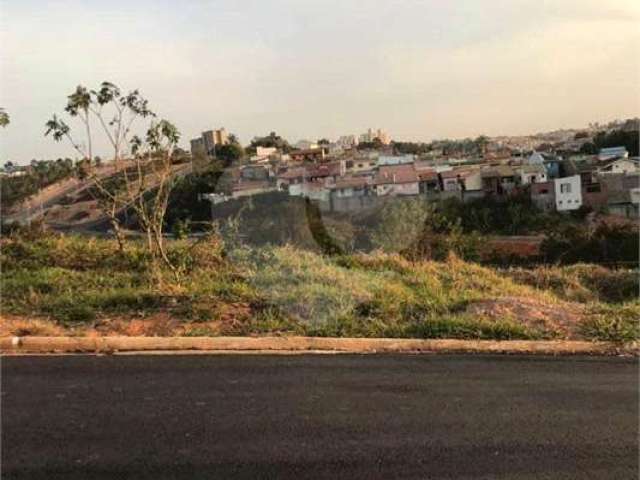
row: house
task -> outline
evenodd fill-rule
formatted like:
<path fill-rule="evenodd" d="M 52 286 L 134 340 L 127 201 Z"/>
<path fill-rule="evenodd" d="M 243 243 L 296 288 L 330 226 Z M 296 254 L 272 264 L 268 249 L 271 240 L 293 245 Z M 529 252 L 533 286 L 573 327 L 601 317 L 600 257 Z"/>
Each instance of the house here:
<path fill-rule="evenodd" d="M 283 172 L 279 173 L 277 177 L 276 183 L 278 190 L 285 190 L 290 189 L 290 185 L 295 185 L 302 182 L 306 174 L 306 167 L 292 167 L 294 168 L 289 168 Z"/>
<path fill-rule="evenodd" d="M 597 166 L 587 160 L 580 161 L 576 161 L 572 159 L 562 161 L 561 169 L 564 177 L 578 175 L 581 177 L 581 182 L 583 186 L 592 184 L 593 183 L 597 183 L 596 177 L 597 171 Z"/>
<path fill-rule="evenodd" d="M 317 149 L 318 147 L 318 143 L 307 140 L 300 140 L 293 146 L 297 149 L 304 150 L 308 150 Z"/>
<path fill-rule="evenodd" d="M 624 158 L 620 158 L 598 168 L 596 173 L 600 174 L 633 173 L 640 172 L 640 162 L 635 159 Z"/>
<path fill-rule="evenodd" d="M 520 185 L 527 185 L 535 183 L 543 183 L 547 181 L 547 172 L 543 164 L 531 164 L 527 165 L 524 165 L 517 170 L 520 176 Z"/>
<path fill-rule="evenodd" d="M 372 193 L 371 184 L 370 180 L 364 177 L 340 177 L 332 183 L 326 185 L 326 188 L 332 193 L 330 193 L 333 198 L 348 198 L 364 196 L 368 195 Z"/>
<path fill-rule="evenodd" d="M 513 167 L 505 165 L 500 165 L 496 166 L 486 167 L 481 170 L 482 188 L 487 194 L 501 195 L 509 192 L 516 187 L 519 177 L 516 173 Z"/>
<path fill-rule="evenodd" d="M 318 179 L 310 181 L 302 181 L 304 182 L 289 185 L 289 196 L 299 196 L 323 202 L 329 202 L 329 190 L 326 186 L 326 182 L 323 180 Z"/>
<path fill-rule="evenodd" d="M 319 182 L 322 186 L 334 183 L 340 177 L 345 174 L 344 166 L 344 162 L 333 162 L 320 165 L 312 165 L 301 167 L 290 168 L 278 175 L 276 183 L 279 190 L 288 190 L 290 195 L 295 196 L 303 195 L 303 184 Z"/>
<path fill-rule="evenodd" d="M 250 157 L 250 161 L 256 163 L 261 163 L 268 162 L 270 159 L 279 157 L 279 150 L 275 147 L 262 147 L 258 146 L 256 149 L 256 154 Z"/>
<path fill-rule="evenodd" d="M 235 199 L 269 192 L 276 190 L 276 185 L 266 180 L 255 180 L 253 181 L 242 181 L 239 183 L 233 185 L 231 197 Z"/>
<path fill-rule="evenodd" d="M 544 166 L 546 170 L 547 174 L 547 178 L 552 179 L 560 177 L 560 171 L 561 159 L 556 157 L 548 156 L 545 157 Z"/>
<path fill-rule="evenodd" d="M 451 170 L 442 172 L 439 174 L 442 191 L 459 191 L 463 192 L 470 191 L 477 191 L 482 190 L 483 182 L 480 170 L 471 168 L 458 168 Z"/>
<path fill-rule="evenodd" d="M 440 184 L 438 174 L 433 168 L 423 168 L 419 169 L 416 169 L 417 174 L 419 183 L 419 194 L 433 194 L 437 193 L 440 189 Z"/>
<path fill-rule="evenodd" d="M 587 206 L 594 210 L 598 210 L 607 206 L 608 202 L 608 196 L 607 185 L 606 183 L 598 182 L 584 183 L 584 178 L 582 178 L 582 193 L 583 205 Z"/>
<path fill-rule="evenodd" d="M 404 155 L 398 155 L 394 156 L 380 155 L 377 162 L 377 166 L 395 165 L 408 164 L 414 163 L 415 160 L 415 156 L 411 154 Z"/>
<path fill-rule="evenodd" d="M 581 179 L 580 175 L 575 175 L 573 176 L 554 179 L 554 190 L 556 210 L 559 211 L 567 211 L 579 209 L 582 205 L 582 198 Z"/>
<path fill-rule="evenodd" d="M 327 154 L 327 150 L 323 147 L 318 148 L 304 149 L 291 151 L 289 154 L 291 161 L 296 162 L 302 162 L 306 161 L 315 162 L 320 162 L 325 160 Z"/>
<path fill-rule="evenodd" d="M 602 162 L 603 161 L 608 161 L 620 158 L 620 159 L 624 159 L 628 158 L 629 154 L 624 146 L 616 146 L 618 147 L 600 148 L 598 155 L 598 160 Z"/>
<path fill-rule="evenodd" d="M 532 154 L 527 158 L 527 163 L 530 165 L 543 165 L 546 170 L 546 174 L 547 178 L 555 178 L 559 177 L 560 173 L 560 167 L 561 159 L 552 154 L 538 152 L 534 150 Z"/>
<path fill-rule="evenodd" d="M 544 211 L 551 211 L 555 209 L 555 196 L 554 181 L 545 181 L 547 182 L 530 183 L 530 193 L 532 202 L 536 205 L 536 207 Z"/>
<path fill-rule="evenodd" d="M 377 196 L 412 195 L 418 195 L 420 191 L 418 175 L 412 163 L 411 164 L 398 165 L 384 166 L 380 167 L 377 174 L 374 179 L 374 183 L 376 190 Z"/>
<path fill-rule="evenodd" d="M 267 180 L 271 175 L 271 171 L 268 166 L 260 165 L 247 165 L 240 168 L 240 178 L 243 180 Z"/>
<path fill-rule="evenodd" d="M 615 174 L 599 175 L 598 178 L 601 184 L 603 184 L 607 192 L 607 206 L 609 213 L 624 216 L 628 218 L 638 218 L 640 213 L 639 208 L 640 206 L 637 201 L 638 197 L 638 191 L 640 188 L 640 173 L 623 173 Z"/>
<path fill-rule="evenodd" d="M 555 155 L 545 152 L 539 152 L 534 149 L 527 159 L 527 163 L 531 165 L 541 165 L 545 162 L 551 160 L 558 159 Z"/>
<path fill-rule="evenodd" d="M 370 172 L 376 167 L 377 163 L 376 159 L 372 159 L 368 157 L 355 157 L 345 161 L 345 165 L 346 171 L 351 173 Z"/>

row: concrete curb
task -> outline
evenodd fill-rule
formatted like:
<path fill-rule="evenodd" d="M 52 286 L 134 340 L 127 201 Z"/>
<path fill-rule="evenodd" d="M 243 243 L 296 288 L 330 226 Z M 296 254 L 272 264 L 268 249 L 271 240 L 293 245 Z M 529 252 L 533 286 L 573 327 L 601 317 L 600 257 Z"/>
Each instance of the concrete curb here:
<path fill-rule="evenodd" d="M 441 339 L 433 340 L 410 339 L 366 338 L 279 337 L 44 337 L 29 336 L 25 337 L 0 337 L 0 354 L 82 353 L 108 353 L 131 352 L 150 353 L 154 352 L 189 353 L 319 353 L 482 353 L 568 355 L 638 355 L 638 344 L 624 345 L 607 342 L 569 341 L 522 341 L 454 340 Z"/>

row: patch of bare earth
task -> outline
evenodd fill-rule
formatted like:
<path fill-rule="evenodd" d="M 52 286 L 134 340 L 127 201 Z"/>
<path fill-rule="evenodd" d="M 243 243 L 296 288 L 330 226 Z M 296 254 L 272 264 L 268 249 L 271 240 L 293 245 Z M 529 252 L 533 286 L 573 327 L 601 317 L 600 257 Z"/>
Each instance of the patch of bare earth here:
<path fill-rule="evenodd" d="M 510 319 L 518 322 L 527 328 L 537 332 L 550 333 L 560 338 L 571 339 L 578 339 L 582 338 L 579 331 L 579 326 L 585 316 L 584 306 L 578 304 L 566 302 L 550 303 L 525 297 L 502 297 L 493 299 L 483 300 L 471 303 L 467 308 L 467 313 L 497 320 Z"/>

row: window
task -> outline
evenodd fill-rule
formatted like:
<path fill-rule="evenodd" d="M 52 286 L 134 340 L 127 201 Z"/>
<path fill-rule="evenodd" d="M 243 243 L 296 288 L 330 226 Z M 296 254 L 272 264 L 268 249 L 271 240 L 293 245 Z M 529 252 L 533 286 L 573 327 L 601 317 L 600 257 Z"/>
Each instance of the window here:
<path fill-rule="evenodd" d="M 560 186 L 560 192 L 563 193 L 571 193 L 571 184 L 569 183 L 562 183 Z"/>

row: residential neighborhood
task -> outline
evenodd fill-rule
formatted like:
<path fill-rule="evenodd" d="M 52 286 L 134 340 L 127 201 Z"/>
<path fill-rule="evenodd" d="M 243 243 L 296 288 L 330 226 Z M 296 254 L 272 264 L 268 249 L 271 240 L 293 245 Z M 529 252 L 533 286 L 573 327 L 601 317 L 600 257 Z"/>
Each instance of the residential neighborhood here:
<path fill-rule="evenodd" d="M 286 151 L 276 147 L 257 147 L 254 154 L 229 166 L 225 174 L 232 179 L 219 194 L 226 198 L 237 198 L 275 191 L 287 192 L 290 196 L 311 198 L 325 211 L 354 211 L 373 205 L 381 198 L 407 196 L 424 197 L 430 200 L 453 198 L 466 202 L 485 197 L 491 197 L 507 201 L 513 195 L 527 195 L 536 206 L 547 211 L 569 212 L 584 208 L 597 211 L 606 211 L 629 218 L 639 218 L 640 176 L 640 158 L 630 155 L 624 146 L 602 148 L 591 154 L 586 154 L 584 146 L 589 140 L 588 133 L 580 131 L 541 136 L 537 145 L 530 139 L 482 138 L 476 148 L 444 145 L 434 142 L 422 153 L 407 153 L 382 129 L 369 129 L 361 135 L 342 135 L 334 143 L 327 140 L 322 143 L 302 140 Z M 225 128 L 203 133 L 202 138 L 191 140 L 191 155 L 201 154 L 203 146 L 213 154 L 214 147 L 228 142 Z M 626 128 L 638 127 L 636 118 L 622 125 Z"/>

